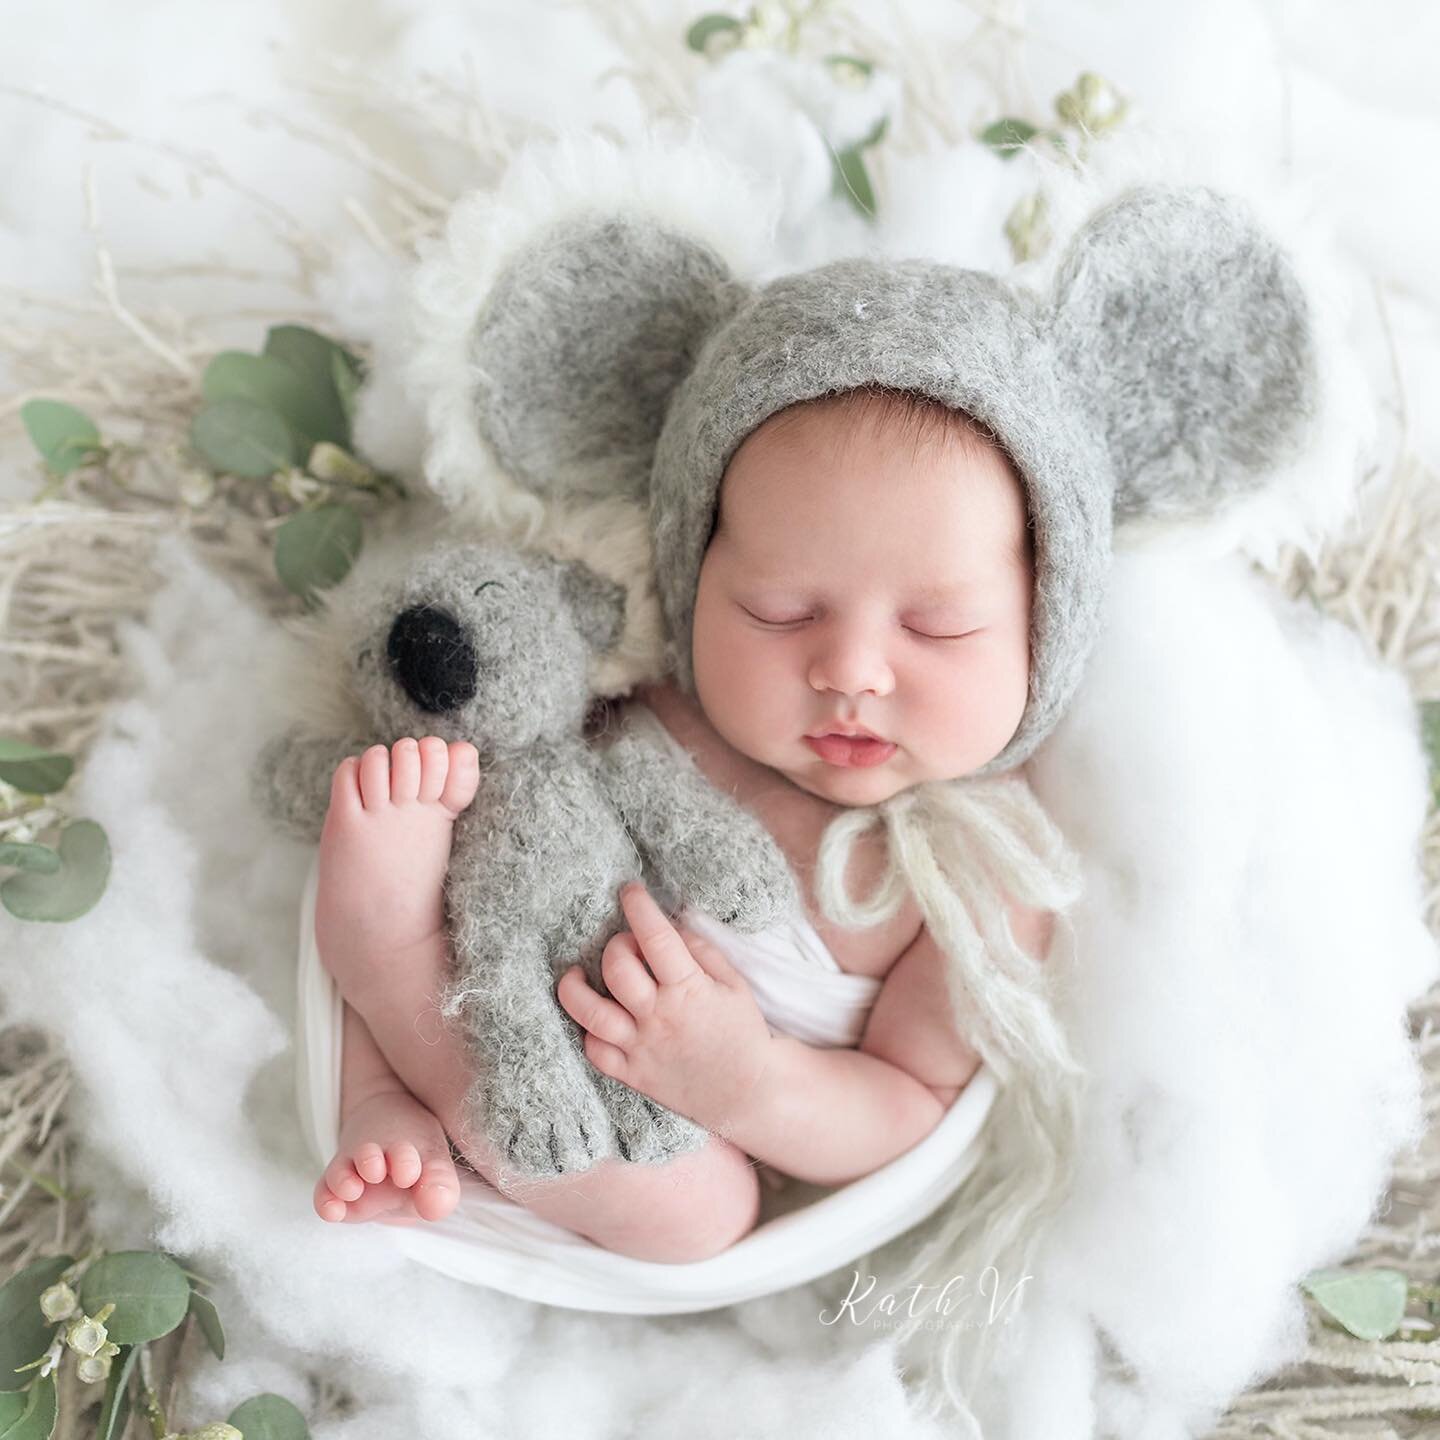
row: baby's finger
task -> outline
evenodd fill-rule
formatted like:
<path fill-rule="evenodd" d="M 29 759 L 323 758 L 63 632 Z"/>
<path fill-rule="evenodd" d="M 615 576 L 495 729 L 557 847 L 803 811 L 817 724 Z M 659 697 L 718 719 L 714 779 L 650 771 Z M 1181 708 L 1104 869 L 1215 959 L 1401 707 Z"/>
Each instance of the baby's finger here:
<path fill-rule="evenodd" d="M 563 1008 L 589 1033 L 614 1046 L 625 1046 L 633 1042 L 638 1032 L 634 1020 L 624 1008 L 614 1000 L 599 995 L 588 983 L 579 965 L 564 972 L 557 985 L 557 996 Z"/>
<path fill-rule="evenodd" d="M 697 964 L 717 982 L 729 986 L 746 985 L 743 974 L 734 967 L 718 946 L 707 938 L 683 928 L 679 933 Z"/>
<path fill-rule="evenodd" d="M 623 910 L 646 962 L 658 981 L 664 984 L 684 981 L 699 972 L 699 968 L 676 929 L 640 882 L 632 882 L 622 887 L 620 897 Z"/>
<path fill-rule="evenodd" d="M 639 1017 L 648 1013 L 653 1007 L 657 991 L 656 981 L 639 953 L 634 936 L 628 932 L 620 932 L 608 942 L 602 955 L 601 974 L 611 994 L 634 1016 Z"/>

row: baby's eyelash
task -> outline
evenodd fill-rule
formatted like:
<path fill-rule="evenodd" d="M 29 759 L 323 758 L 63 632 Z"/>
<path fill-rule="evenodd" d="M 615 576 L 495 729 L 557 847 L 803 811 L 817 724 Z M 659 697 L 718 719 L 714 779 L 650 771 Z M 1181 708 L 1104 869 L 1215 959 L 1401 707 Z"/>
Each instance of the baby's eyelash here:
<path fill-rule="evenodd" d="M 956 640 L 966 638 L 978 632 L 974 631 L 951 634 L 934 634 L 908 627 L 903 627 L 910 633 L 920 638 L 936 640 Z"/>
<path fill-rule="evenodd" d="M 758 615 L 742 605 L 740 607 L 745 614 L 762 625 L 784 628 L 802 623 L 813 618 L 813 616 L 804 616 L 783 620 L 774 620 Z"/>

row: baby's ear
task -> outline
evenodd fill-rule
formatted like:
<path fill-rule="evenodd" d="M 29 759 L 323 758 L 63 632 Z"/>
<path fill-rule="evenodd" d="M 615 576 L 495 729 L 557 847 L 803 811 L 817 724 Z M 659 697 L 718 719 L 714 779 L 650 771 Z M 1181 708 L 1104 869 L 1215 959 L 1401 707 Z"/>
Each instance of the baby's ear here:
<path fill-rule="evenodd" d="M 705 337 L 742 304 L 748 292 L 729 272 L 720 257 L 703 243 L 647 219 L 592 213 L 568 219 L 545 231 L 499 274 L 473 329 L 470 346 L 476 423 L 499 463 L 514 480 L 546 498 L 623 494 L 645 500 L 656 441 L 674 389 L 689 372 Z"/>
<path fill-rule="evenodd" d="M 1316 360 L 1308 302 L 1285 254 L 1240 200 L 1206 187 L 1145 186 L 1132 189 L 1091 217 L 1074 237 L 1058 266 L 1053 292 L 1053 335 L 1063 376 L 1109 450 L 1116 478 L 1115 518 L 1191 518 L 1216 510 L 1231 498 L 1257 488 L 1265 474 L 1297 453 L 1316 405 Z"/>

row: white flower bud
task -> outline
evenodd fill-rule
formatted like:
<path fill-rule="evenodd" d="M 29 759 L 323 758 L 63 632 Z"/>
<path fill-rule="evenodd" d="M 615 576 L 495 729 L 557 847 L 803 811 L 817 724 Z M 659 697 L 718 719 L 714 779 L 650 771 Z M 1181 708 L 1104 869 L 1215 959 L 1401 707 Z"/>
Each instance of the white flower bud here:
<path fill-rule="evenodd" d="M 1064 122 L 1081 127 L 1093 134 L 1098 134 L 1118 123 L 1126 113 L 1127 103 L 1107 80 L 1092 72 L 1084 72 L 1078 78 L 1074 87 L 1056 98 L 1056 112 Z"/>
<path fill-rule="evenodd" d="M 177 1440 L 244 1440 L 242 1432 L 225 1422 L 213 1422 L 180 1437 Z"/>
<path fill-rule="evenodd" d="M 58 1336 L 48 1348 L 38 1372 L 40 1377 L 44 1378 L 56 1370 L 63 1354 L 63 1346 Z"/>
<path fill-rule="evenodd" d="M 105 1326 L 96 1319 L 87 1315 L 71 1323 L 65 1335 L 65 1343 L 78 1354 L 85 1356 L 95 1356 L 107 1342 L 108 1334 Z"/>
<path fill-rule="evenodd" d="M 863 89 L 870 82 L 870 73 L 865 67 L 849 57 L 841 57 L 830 62 L 830 68 L 833 78 L 844 87 L 852 89 Z"/>
<path fill-rule="evenodd" d="M 91 1384 L 105 1380 L 109 1374 L 112 1362 L 108 1356 L 98 1355 L 84 1356 L 77 1361 L 75 1369 L 77 1377 L 82 1383 Z"/>
<path fill-rule="evenodd" d="M 210 501 L 216 491 L 213 477 L 207 472 L 197 469 L 188 469 L 182 475 L 177 489 L 183 503 L 193 508 L 202 507 Z"/>
<path fill-rule="evenodd" d="M 323 487 L 319 481 L 306 474 L 301 470 L 293 467 L 280 473 L 276 478 L 276 483 L 282 492 L 298 503 L 302 503 L 321 492 Z"/>
<path fill-rule="evenodd" d="M 761 0 L 751 8 L 749 23 L 745 25 L 740 44 L 751 48 L 778 44 L 787 34 L 791 21 L 784 7 L 775 0 Z"/>
<path fill-rule="evenodd" d="M 69 1285 L 60 1281 L 42 1292 L 39 1302 L 46 1320 L 53 1323 L 68 1319 L 74 1314 L 78 1306 L 78 1298 Z"/>

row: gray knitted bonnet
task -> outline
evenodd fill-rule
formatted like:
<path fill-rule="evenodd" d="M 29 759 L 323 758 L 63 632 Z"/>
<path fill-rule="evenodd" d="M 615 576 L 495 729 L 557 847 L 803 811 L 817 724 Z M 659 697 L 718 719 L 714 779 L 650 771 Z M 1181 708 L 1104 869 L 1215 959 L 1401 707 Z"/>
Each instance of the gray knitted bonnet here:
<path fill-rule="evenodd" d="M 1269 471 L 1299 454 L 1316 408 L 1317 365 L 1307 300 L 1287 257 L 1239 199 L 1205 187 L 1135 187 L 1090 215 L 1061 256 L 1047 296 L 987 274 L 928 260 L 843 259 L 754 288 L 735 276 L 704 241 L 644 217 L 588 212 L 551 225 L 500 272 L 470 335 L 474 408 L 482 437 L 511 478 L 544 497 L 624 493 L 650 505 L 656 576 L 676 681 L 693 693 L 690 640 L 695 593 L 725 465 L 747 435 L 780 409 L 833 393 L 874 385 L 920 394 L 971 414 L 997 435 L 1024 481 L 1036 556 L 1029 700 L 1016 734 L 977 775 L 1007 771 L 1028 757 L 1063 715 L 1097 633 L 1116 523 L 1196 519 L 1260 487 Z"/>

